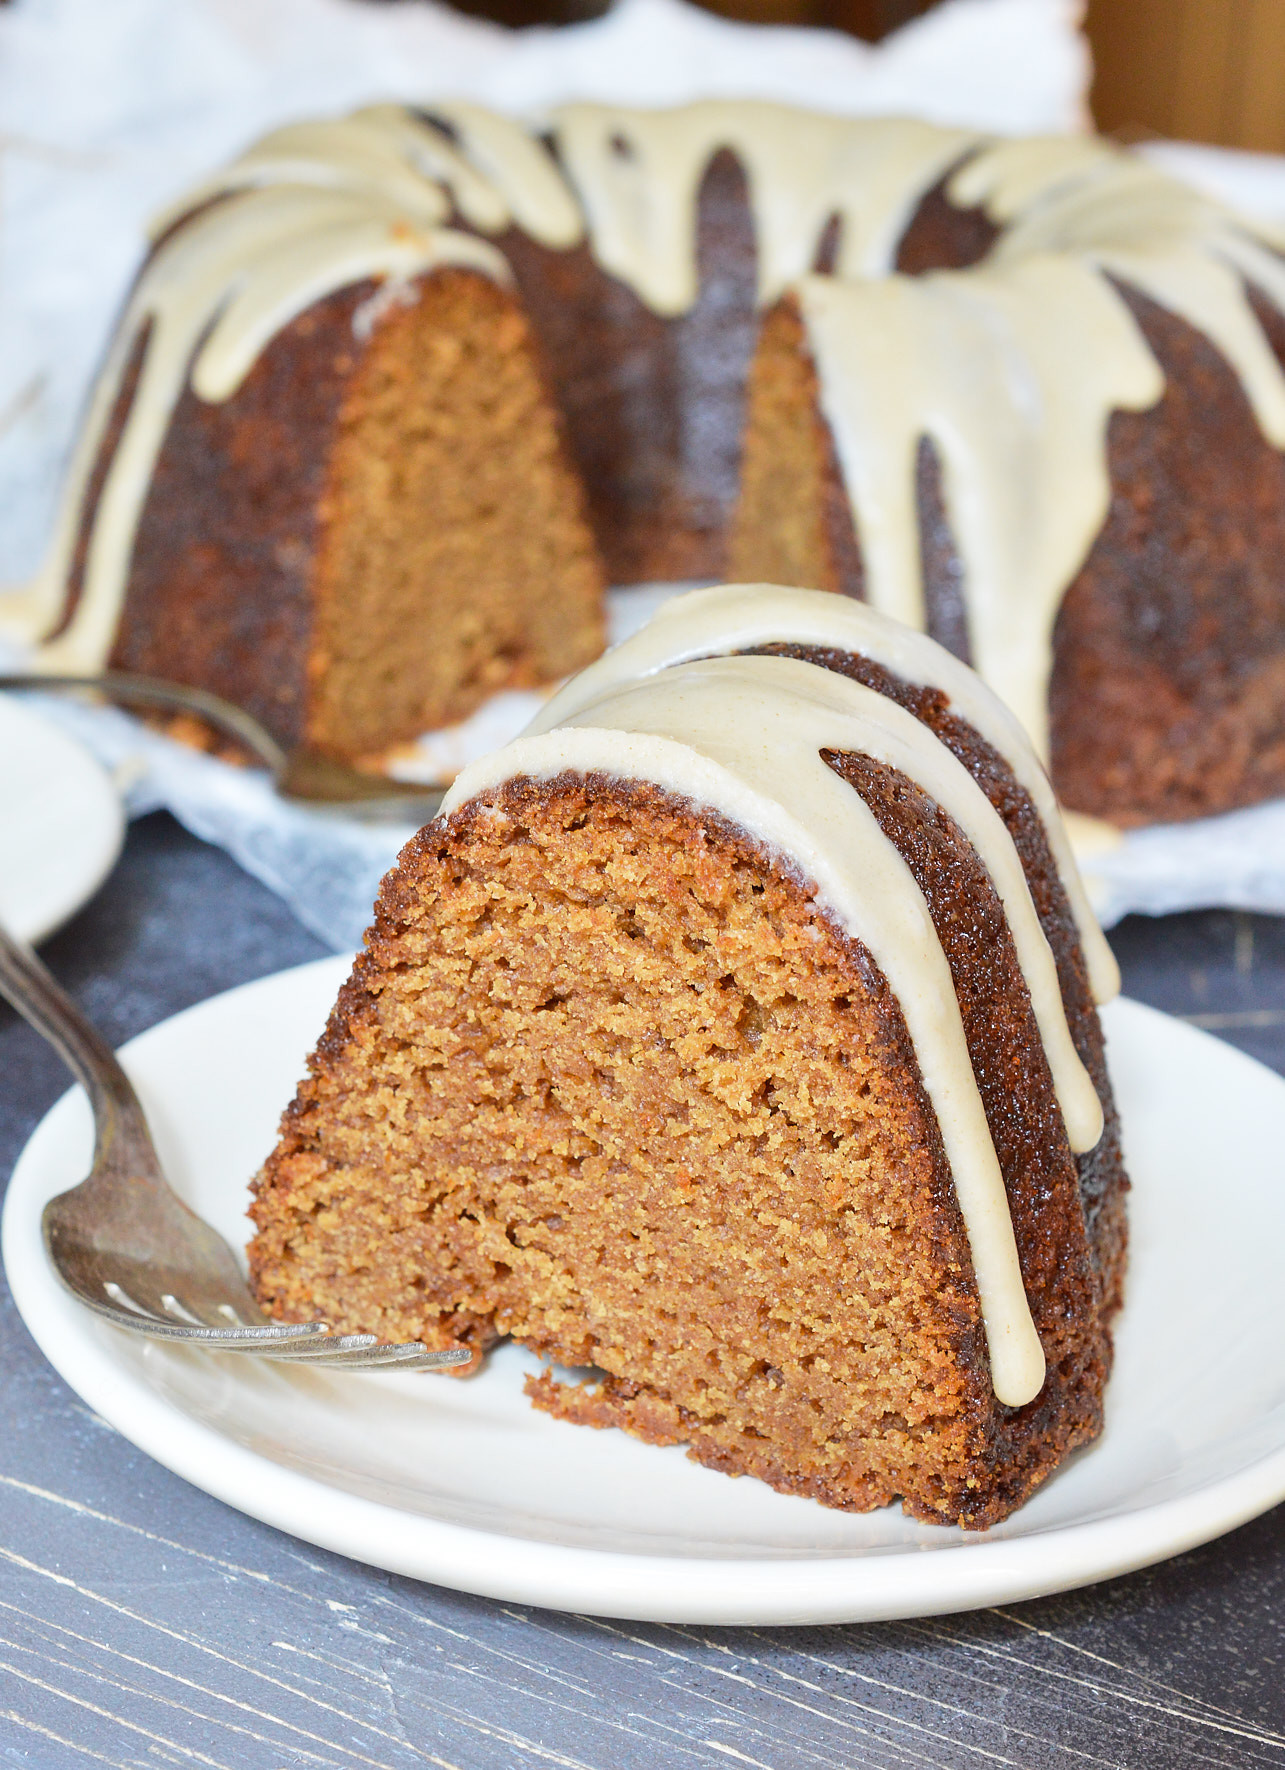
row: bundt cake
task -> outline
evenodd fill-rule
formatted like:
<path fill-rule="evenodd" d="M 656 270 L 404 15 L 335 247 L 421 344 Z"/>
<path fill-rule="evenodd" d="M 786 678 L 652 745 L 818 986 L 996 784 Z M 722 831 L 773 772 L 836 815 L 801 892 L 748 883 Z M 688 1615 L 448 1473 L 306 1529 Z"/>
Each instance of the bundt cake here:
<path fill-rule="evenodd" d="M 558 109 L 542 133 L 465 103 L 376 110 L 277 131 L 163 217 L 94 401 L 40 605 L 56 665 L 114 663 L 204 683 L 251 705 L 282 737 L 348 755 L 370 752 L 465 710 L 496 685 L 550 677 L 583 663 L 599 643 L 598 582 L 763 577 L 858 595 L 965 656 L 1022 717 L 1066 806 L 1123 823 L 1195 816 L 1285 792 L 1285 262 L 1247 223 L 1127 152 L 1096 138 L 997 140 L 908 120 L 834 118 L 759 102 L 717 101 L 652 112 L 581 103 Z"/>
<path fill-rule="evenodd" d="M 506 1334 L 562 1367 L 591 1367 L 580 1382 L 549 1371 L 527 1382 L 535 1404 L 565 1419 L 686 1446 L 700 1463 L 853 1511 L 901 1500 L 914 1517 L 983 1528 L 1006 1515 L 1076 1447 L 1097 1435 L 1124 1272 L 1126 1178 L 1095 1004 L 1116 988 L 1114 961 L 1085 904 L 1047 782 L 1013 717 L 957 659 L 867 606 L 821 593 L 743 585 L 680 597 L 640 635 L 571 682 L 523 737 L 466 770 L 383 884 L 371 929 L 254 1190 L 251 1278 L 271 1315 L 482 1352 Z"/>

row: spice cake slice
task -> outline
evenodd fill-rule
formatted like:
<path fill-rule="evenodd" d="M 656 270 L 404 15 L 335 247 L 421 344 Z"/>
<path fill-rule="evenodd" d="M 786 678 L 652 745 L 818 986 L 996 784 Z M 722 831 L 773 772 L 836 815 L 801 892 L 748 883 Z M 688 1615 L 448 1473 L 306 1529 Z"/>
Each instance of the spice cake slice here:
<path fill-rule="evenodd" d="M 535 1403 L 566 1418 L 687 1446 L 699 1461 L 849 1510 L 901 1500 L 915 1517 L 982 1527 L 1004 1516 L 1099 1426 L 1123 1246 L 1120 1161 L 1085 963 L 1049 841 L 1013 835 L 989 794 L 1007 768 L 1008 813 L 1041 822 L 1030 754 L 984 756 L 1008 716 L 967 685 L 949 716 L 973 736 L 963 761 L 922 716 L 955 700 L 933 680 L 969 674 L 920 636 L 863 611 L 867 644 L 830 627 L 831 649 L 921 696 L 918 709 L 806 654 L 827 595 L 762 590 L 699 593 L 566 688 L 530 733 L 460 777 L 440 818 L 412 840 L 382 888 L 374 924 L 256 1186 L 251 1268 L 263 1305 L 281 1319 L 322 1314 L 337 1327 L 484 1349 L 507 1334 L 562 1365 L 596 1367 L 582 1385 L 534 1380 Z M 1099 990 L 1110 968 L 1085 922 Z M 758 621 L 725 618 L 746 602 Z"/>

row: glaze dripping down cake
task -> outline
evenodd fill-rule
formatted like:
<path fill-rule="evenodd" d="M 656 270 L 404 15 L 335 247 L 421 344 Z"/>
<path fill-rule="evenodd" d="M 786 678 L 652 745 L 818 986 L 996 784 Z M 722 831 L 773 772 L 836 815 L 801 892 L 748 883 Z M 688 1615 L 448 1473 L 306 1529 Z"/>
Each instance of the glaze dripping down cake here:
<path fill-rule="evenodd" d="M 551 679 L 586 662 L 600 646 L 602 582 L 769 578 L 854 595 L 946 643 L 1019 712 L 1066 806 L 1124 824 L 1191 817 L 1285 793 L 1285 271 L 1275 239 L 1115 145 L 1088 137 L 1002 140 L 902 119 L 842 119 L 765 103 L 717 101 L 654 112 L 583 103 L 557 109 L 540 132 L 467 103 L 383 107 L 275 132 L 163 215 L 89 412 L 49 568 L 23 608 L 52 668 L 96 669 L 106 661 L 198 683 L 247 704 L 285 741 L 361 756 L 466 712 L 497 687 Z"/>
<path fill-rule="evenodd" d="M 1125 1260 L 1125 1178 L 1096 1005 L 1117 987 L 1112 957 L 1085 903 L 1046 779 L 1011 713 L 942 648 L 861 604 L 814 592 L 742 586 L 689 594 L 563 689 L 525 735 L 460 776 L 440 816 L 410 843 L 381 889 L 374 923 L 255 1188 L 252 1281 L 271 1315 L 483 1352 L 506 1334 L 562 1366 L 594 1368 L 583 1383 L 533 1379 L 532 1400 L 562 1418 L 686 1446 L 700 1462 L 841 1508 L 864 1511 L 899 1498 L 916 1518 L 983 1527 L 1003 1517 L 1099 1428 Z"/>

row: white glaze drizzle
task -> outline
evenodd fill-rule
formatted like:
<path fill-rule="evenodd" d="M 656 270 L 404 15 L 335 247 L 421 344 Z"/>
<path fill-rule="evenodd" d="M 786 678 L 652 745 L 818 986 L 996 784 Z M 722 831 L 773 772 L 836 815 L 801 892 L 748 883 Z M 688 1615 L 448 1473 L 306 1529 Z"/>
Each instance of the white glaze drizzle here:
<path fill-rule="evenodd" d="M 459 134 L 461 149 L 501 195 L 506 212 L 504 226 L 511 220 L 539 242 L 554 248 L 567 248 L 579 242 L 586 233 L 583 213 L 563 175 L 539 139 L 522 123 L 469 102 L 434 102 L 432 112 L 448 121 Z"/>
<path fill-rule="evenodd" d="M 965 770 L 913 716 L 878 694 L 831 672 L 793 659 L 718 657 L 671 666 L 643 679 L 622 682 L 563 714 L 556 729 L 527 734 L 461 773 L 442 806 L 444 815 L 518 777 L 548 780 L 568 771 L 647 781 L 721 815 L 778 854 L 814 889 L 817 906 L 870 952 L 900 1005 L 949 1162 L 976 1274 L 996 1396 L 1009 1405 L 1023 1405 L 1042 1387 L 1046 1363 L 1025 1294 L 1004 1183 L 975 1079 L 950 971 L 925 900 L 907 865 L 858 794 L 822 760 L 822 750 L 870 753 L 911 774 L 969 831 L 978 831 L 985 856 L 1012 849 L 1006 830 Z M 1026 893 L 1019 867 L 997 867 L 1016 897 Z"/>
<path fill-rule="evenodd" d="M 1076 925 L 1094 1002 L 1102 1005 L 1119 995 L 1120 971 L 1090 904 L 1049 779 L 1016 716 L 970 669 L 934 641 L 861 602 L 823 592 L 754 583 L 696 590 L 667 601 L 640 631 L 582 670 L 549 700 L 526 729 L 529 735 L 553 729 L 577 710 L 620 685 L 685 662 L 771 644 L 807 645 L 864 655 L 910 684 L 941 691 L 955 711 L 1005 760 L 1039 816 Z"/>
<path fill-rule="evenodd" d="M 381 206 L 402 208 L 410 219 L 433 224 L 447 221 L 452 201 L 476 225 L 500 228 L 507 214 L 498 191 L 458 152 L 446 134 L 397 105 L 367 107 L 342 118 L 309 120 L 273 130 L 152 217 L 147 233 L 154 241 L 205 203 L 236 191 L 271 186 L 315 186 L 373 194 Z"/>
<path fill-rule="evenodd" d="M 941 460 L 943 498 L 961 563 L 972 662 L 985 681 L 1016 711 L 1042 755 L 1046 755 L 1053 629 L 1063 594 L 1107 516 L 1110 498 L 1105 435 L 1112 410 L 1150 407 L 1163 391 L 1163 377 L 1128 309 L 1092 269 L 1071 256 L 1043 254 L 1004 265 L 862 284 L 810 277 L 799 286 L 801 307 L 861 546 L 867 598 L 875 607 L 920 630 L 926 626 L 915 473 L 920 439 L 930 437 Z"/>
<path fill-rule="evenodd" d="M 706 101 L 671 110 L 633 111 L 607 105 L 571 104 L 555 112 L 554 130 L 560 158 L 584 205 L 594 258 L 658 313 L 669 317 L 688 310 L 697 299 L 696 203 L 703 174 L 719 150 L 730 149 L 744 168 L 757 245 L 759 299 L 766 304 L 813 268 L 828 223 L 835 217 L 841 226 L 835 274 L 844 277 L 880 275 L 890 268 L 898 241 L 924 193 L 979 139 L 975 134 L 903 119 L 858 122 L 759 101 Z"/>
<path fill-rule="evenodd" d="M 1106 429 L 1112 411 L 1148 409 L 1165 391 L 1162 370 L 1111 278 L 1131 285 L 1204 332 L 1237 374 L 1266 440 L 1285 448 L 1285 377 L 1246 296 L 1247 281 L 1285 312 L 1285 265 L 1234 214 L 1148 164 L 1090 137 L 989 143 L 948 180 L 948 195 L 961 206 L 980 205 L 1003 231 L 986 261 L 970 270 L 862 285 L 811 278 L 799 286 L 801 306 L 862 549 L 870 601 L 914 626 L 925 625 L 915 483 L 918 440 L 931 437 L 942 461 L 944 503 L 961 564 L 972 660 L 981 676 L 1016 710 L 1044 758 L 1048 756 L 1048 694 L 1054 625 L 1065 591 L 1087 557 L 1109 511 Z"/>
<path fill-rule="evenodd" d="M 1170 177 L 1144 161 L 1097 142 L 1097 159 L 1085 157 L 1080 177 L 1064 166 L 1045 192 L 1018 206 L 1028 186 L 1012 184 L 1013 155 L 998 147 L 989 148 L 953 179 L 951 187 L 978 193 L 989 213 L 1006 227 L 991 256 L 996 264 L 1012 263 L 1036 253 L 1063 253 L 1127 283 L 1203 332 L 1236 373 L 1264 435 L 1275 447 L 1285 448 L 1285 376 L 1246 297 L 1246 282 L 1258 286 L 1273 305 L 1285 310 L 1285 262 L 1250 233 L 1249 224 L 1202 193 Z"/>

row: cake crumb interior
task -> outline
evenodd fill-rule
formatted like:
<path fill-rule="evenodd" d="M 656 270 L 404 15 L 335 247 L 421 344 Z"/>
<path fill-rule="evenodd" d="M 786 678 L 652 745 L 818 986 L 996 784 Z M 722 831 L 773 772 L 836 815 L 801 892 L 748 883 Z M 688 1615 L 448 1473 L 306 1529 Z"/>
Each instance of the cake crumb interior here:
<path fill-rule="evenodd" d="M 448 267 L 409 287 L 405 304 L 388 299 L 341 407 L 322 503 L 308 737 L 318 749 L 341 756 L 370 755 L 464 716 L 494 691 L 557 679 L 590 661 L 602 650 L 602 575 L 581 492 L 564 450 L 559 418 L 540 373 L 531 328 L 510 293 L 479 273 Z"/>

